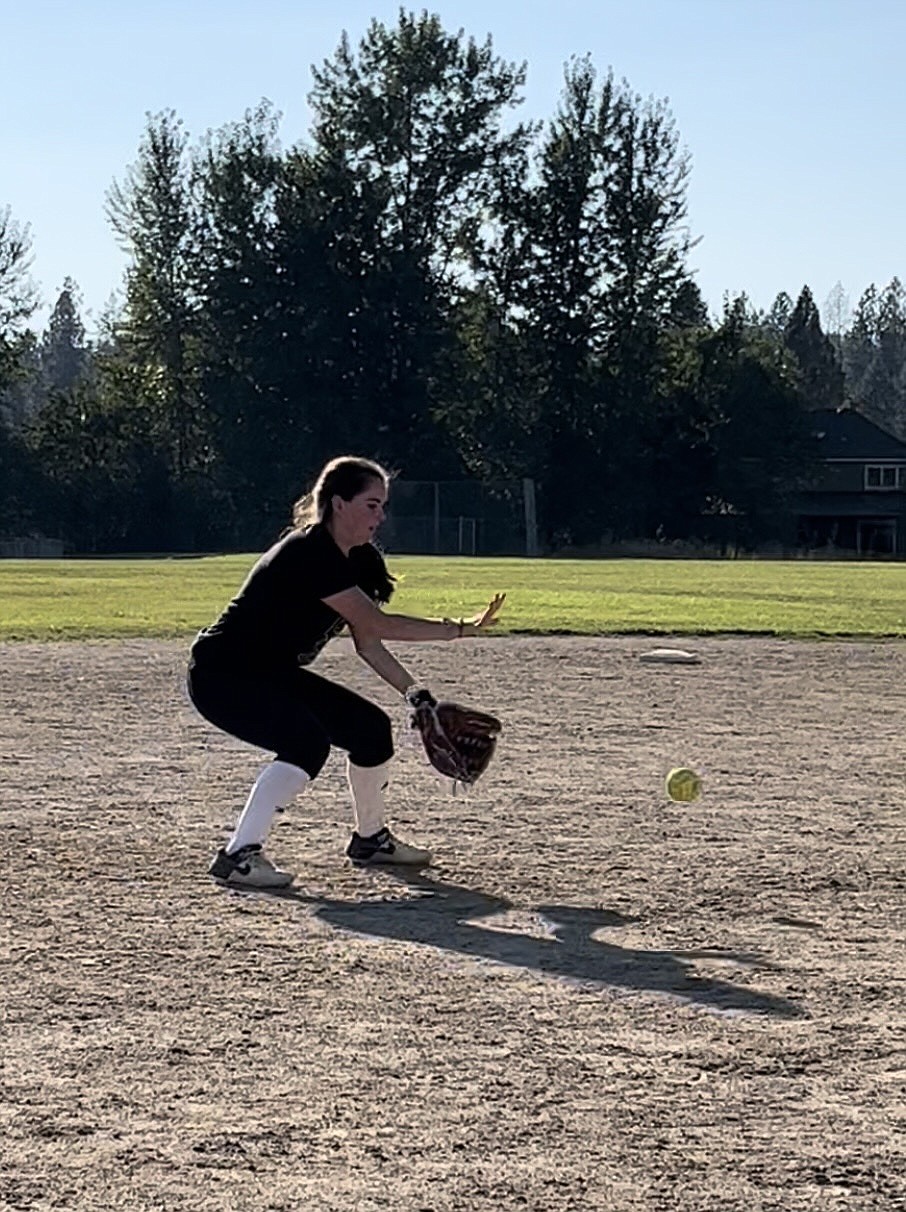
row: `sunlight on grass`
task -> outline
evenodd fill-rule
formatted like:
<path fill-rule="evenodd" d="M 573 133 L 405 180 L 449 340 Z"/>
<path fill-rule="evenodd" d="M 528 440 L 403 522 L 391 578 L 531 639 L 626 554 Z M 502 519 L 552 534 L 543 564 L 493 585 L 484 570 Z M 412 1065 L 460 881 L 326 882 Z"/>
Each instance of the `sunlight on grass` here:
<path fill-rule="evenodd" d="M 496 633 L 579 634 L 651 633 L 670 634 L 760 633 L 785 636 L 832 636 L 897 637 L 906 635 L 906 566 L 897 564 L 725 561 L 467 559 L 432 557 L 397 557 L 388 561 L 399 582 L 391 609 L 431 617 L 474 613 L 499 589 L 508 592 L 507 603 Z M 100 638 L 121 636 L 186 637 L 213 620 L 237 589 L 254 562 L 254 554 L 221 557 L 0 562 L 0 639 Z"/>

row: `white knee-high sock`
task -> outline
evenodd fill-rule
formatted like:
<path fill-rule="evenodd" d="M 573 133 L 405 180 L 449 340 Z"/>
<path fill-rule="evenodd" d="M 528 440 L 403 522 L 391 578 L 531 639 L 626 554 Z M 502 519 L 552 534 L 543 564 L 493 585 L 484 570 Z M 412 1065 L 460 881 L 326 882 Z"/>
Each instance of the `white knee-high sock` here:
<path fill-rule="evenodd" d="M 385 804 L 383 792 L 388 782 L 389 761 L 375 767 L 364 767 L 358 766 L 347 760 L 347 777 L 352 797 L 356 829 L 360 836 L 367 837 L 379 831 L 385 824 Z"/>
<path fill-rule="evenodd" d="M 310 780 L 307 772 L 294 765 L 276 759 L 262 770 L 252 788 L 233 834 L 225 848 L 227 853 L 233 853 L 250 844 L 263 844 L 277 809 L 288 805 Z"/>

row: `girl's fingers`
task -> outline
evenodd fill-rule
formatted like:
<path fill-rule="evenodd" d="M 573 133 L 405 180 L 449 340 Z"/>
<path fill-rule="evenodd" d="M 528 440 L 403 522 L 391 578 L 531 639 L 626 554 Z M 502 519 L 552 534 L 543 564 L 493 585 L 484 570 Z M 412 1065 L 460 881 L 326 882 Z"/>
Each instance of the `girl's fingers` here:
<path fill-rule="evenodd" d="M 480 617 L 478 625 L 481 626 L 494 624 L 497 620 L 496 617 L 504 602 L 506 594 L 496 594 Z"/>

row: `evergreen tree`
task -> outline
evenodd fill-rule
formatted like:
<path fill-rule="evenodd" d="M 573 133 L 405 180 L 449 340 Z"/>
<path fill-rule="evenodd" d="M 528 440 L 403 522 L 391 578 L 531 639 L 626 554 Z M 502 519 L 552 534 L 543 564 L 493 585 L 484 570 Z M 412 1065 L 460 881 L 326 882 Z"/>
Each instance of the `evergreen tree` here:
<path fill-rule="evenodd" d="M 906 439 L 906 293 L 899 279 L 894 277 L 880 296 L 878 310 L 878 342 L 875 378 L 871 399 L 872 409 L 884 428 L 902 439 Z"/>
<path fill-rule="evenodd" d="M 40 521 L 37 505 L 40 472 L 25 444 L 21 433 L 0 422 L 0 537 L 19 537 L 38 528 Z"/>
<path fill-rule="evenodd" d="M 30 230 L 13 219 L 10 207 L 0 209 L 0 393 L 12 382 L 18 372 L 20 356 L 26 347 L 23 343 L 25 326 L 38 307 L 38 292 L 30 276 L 32 259 Z"/>
<path fill-rule="evenodd" d="M 764 326 L 768 334 L 774 338 L 783 339 L 789 326 L 794 309 L 793 300 L 787 292 L 781 291 L 776 297 L 764 320 Z"/>
<path fill-rule="evenodd" d="M 808 481 L 814 471 L 815 447 L 808 416 L 808 405 L 797 364 L 781 343 L 771 339 L 748 321 L 743 300 L 730 306 L 719 329 L 703 339 L 698 394 L 708 410 L 708 439 L 711 449 L 710 471 L 703 480 L 705 499 L 700 526 L 703 536 L 723 543 L 752 548 L 767 540 L 795 541 L 790 529 L 792 495 Z"/>
<path fill-rule="evenodd" d="M 37 368 L 35 338 L 26 325 L 38 306 L 38 292 L 30 276 L 31 260 L 31 236 L 27 226 L 22 226 L 13 219 L 10 207 L 0 209 L 0 533 L 7 535 L 27 533 L 36 525 L 33 504 L 39 473 L 30 458 L 21 438 L 21 427 L 30 407 Z"/>
<path fill-rule="evenodd" d="M 12 433 L 19 433 L 30 417 L 41 407 L 46 396 L 41 367 L 40 348 L 37 336 L 32 329 L 27 328 L 12 339 L 6 346 L 6 365 L 7 381 L 5 387 L 0 386 L 0 425 L 6 426 Z M 0 364 L 5 360 L 0 352 Z"/>
<path fill-rule="evenodd" d="M 13 219 L 10 207 L 0 209 L 0 332 L 5 338 L 19 331 L 35 311 L 38 303 L 38 292 L 30 276 L 32 259 L 30 230 Z"/>
<path fill-rule="evenodd" d="M 298 339 L 287 343 L 282 357 L 287 381 L 296 383 L 299 440 L 308 447 L 309 470 L 313 470 L 338 450 L 358 450 L 364 442 L 377 452 L 390 426 L 384 403 L 385 385 L 393 380 L 393 347 L 388 344 L 386 306 L 391 307 L 396 288 L 392 256 L 388 255 L 379 233 L 385 199 L 382 191 L 349 170 L 344 155 L 296 149 L 289 155 L 276 198 L 276 249 L 288 297 L 294 301 L 288 318 Z"/>
<path fill-rule="evenodd" d="M 609 238 L 607 260 L 608 286 L 604 299 L 611 357 L 620 367 L 619 377 L 627 382 L 622 393 L 626 408 L 633 409 L 641 405 L 647 392 L 650 368 L 655 365 L 659 328 L 673 310 L 678 292 L 688 290 L 687 258 L 692 241 L 685 223 L 689 156 L 680 145 L 674 121 L 665 101 L 642 98 L 625 90 L 617 108 L 616 152 L 614 170 L 606 176 Z"/>
<path fill-rule="evenodd" d="M 844 361 L 847 379 L 847 398 L 851 405 L 877 424 L 901 439 L 906 441 L 906 301 L 900 280 L 895 278 L 880 293 L 873 283 L 863 292 L 843 341 Z"/>
<path fill-rule="evenodd" d="M 86 344 L 85 329 L 79 311 L 80 298 L 77 286 L 71 278 L 67 277 L 55 304 L 42 338 L 40 352 L 41 371 L 45 389 L 52 391 L 66 391 L 74 388 L 87 371 L 90 353 Z"/>
<path fill-rule="evenodd" d="M 667 327 L 671 330 L 700 329 L 709 326 L 709 317 L 707 307 L 699 287 L 690 277 L 678 283 L 678 285 L 667 314 Z"/>
<path fill-rule="evenodd" d="M 866 381 L 878 346 L 878 291 L 873 283 L 863 293 L 858 302 L 843 340 L 843 362 L 845 373 L 847 403 L 856 408 L 860 408 Z"/>
<path fill-rule="evenodd" d="M 536 354 L 536 389 L 541 393 L 542 441 L 546 462 L 548 531 L 570 531 L 574 541 L 596 540 L 608 529 L 617 534 L 637 533 L 645 524 L 648 473 L 653 457 L 664 337 L 680 320 L 683 305 L 689 309 L 682 323 L 702 320 L 684 264 L 690 241 L 684 226 L 687 163 L 665 104 L 642 100 L 609 74 L 600 83 L 589 59 L 578 59 L 568 66 L 560 106 L 546 133 L 537 161 L 538 182 L 531 192 L 528 223 L 530 240 L 525 260 L 523 306 L 526 333 Z"/>
<path fill-rule="evenodd" d="M 538 474 L 544 485 L 544 521 L 549 543 L 567 539 L 581 543 L 600 538 L 608 523 L 601 517 L 605 494 L 590 487 L 610 481 L 611 462 L 607 455 L 607 409 L 611 386 L 604 358 L 608 333 L 605 302 L 609 281 L 609 251 L 608 180 L 614 171 L 615 137 L 622 97 L 610 74 L 599 87 L 595 70 L 587 58 L 568 64 L 558 110 L 546 129 L 535 161 L 536 182 L 528 198 L 527 216 L 528 236 L 521 286 L 521 326 L 534 356 L 531 371 L 538 421 Z"/>
<path fill-rule="evenodd" d="M 844 375 L 833 344 L 822 330 L 819 314 L 809 287 L 804 286 L 784 328 L 783 337 L 786 345 L 796 357 L 802 380 L 802 391 L 808 408 L 837 408 L 843 403 Z"/>
<path fill-rule="evenodd" d="M 528 138 L 523 126 L 504 134 L 503 118 L 518 102 L 525 69 L 496 59 L 490 38 L 482 44 L 444 31 L 438 17 L 401 11 L 395 29 L 373 21 L 354 55 L 345 34 L 333 59 L 315 71 L 311 96 L 315 161 L 329 166 L 333 182 L 342 181 L 339 198 L 347 207 L 351 194 L 363 198 L 376 219 L 366 269 L 371 316 L 354 315 L 357 337 L 370 338 L 372 411 L 384 417 L 374 453 L 402 469 L 417 467 L 423 477 L 454 473 L 462 465 L 442 423 L 449 395 L 443 380 L 451 354 L 450 313 L 463 287 L 462 277 L 478 240 L 497 165 L 516 152 Z"/>
<path fill-rule="evenodd" d="M 879 325 L 879 305 L 878 292 L 875 285 L 871 284 L 865 290 L 859 300 L 855 311 L 853 315 L 849 334 L 863 340 L 873 342 L 877 337 Z"/>
<path fill-rule="evenodd" d="M 209 471 L 227 496 L 231 514 L 245 524 L 240 540 L 256 545 L 273 535 L 275 517 L 285 518 L 293 490 L 286 480 L 295 470 L 296 486 L 306 470 L 299 467 L 298 419 L 304 411 L 303 385 L 286 374 L 287 354 L 303 339 L 292 319 L 299 305 L 277 250 L 275 200 L 283 169 L 277 134 L 279 116 L 266 102 L 209 136 L 197 164 L 197 191 L 200 211 L 198 281 L 202 309 L 199 394 L 209 426 Z"/>
<path fill-rule="evenodd" d="M 170 111 L 149 118 L 136 163 L 130 167 L 123 182 L 114 184 L 108 193 L 107 212 L 113 228 L 130 257 L 125 280 L 125 300 L 117 341 L 122 355 L 145 371 L 141 379 L 148 394 L 141 402 L 153 420 L 154 438 L 166 452 L 174 476 L 178 479 L 204 463 L 206 436 L 197 405 L 197 362 L 194 353 L 197 342 L 197 215 L 192 192 L 192 164 L 182 123 Z"/>

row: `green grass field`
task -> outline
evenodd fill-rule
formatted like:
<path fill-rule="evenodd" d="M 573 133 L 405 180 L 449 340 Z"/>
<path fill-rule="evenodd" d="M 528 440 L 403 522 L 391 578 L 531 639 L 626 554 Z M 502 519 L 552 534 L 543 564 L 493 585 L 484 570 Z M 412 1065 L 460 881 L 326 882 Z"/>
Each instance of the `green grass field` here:
<path fill-rule="evenodd" d="M 906 636 L 906 565 L 792 562 L 645 560 L 548 560 L 399 557 L 389 561 L 400 582 L 392 609 L 432 617 L 473 613 L 500 589 L 509 597 L 497 633 L 578 634 L 650 633 L 675 635 L 745 633 L 795 637 L 833 636 L 896 637 Z M 254 555 L 218 557 L 0 562 L 0 639 L 78 639 L 187 636 L 216 617 L 254 562 Z"/>

